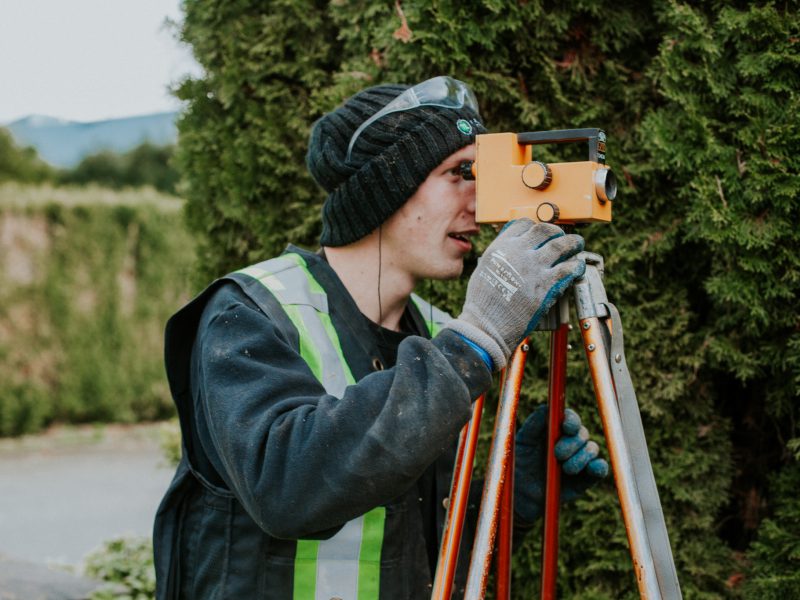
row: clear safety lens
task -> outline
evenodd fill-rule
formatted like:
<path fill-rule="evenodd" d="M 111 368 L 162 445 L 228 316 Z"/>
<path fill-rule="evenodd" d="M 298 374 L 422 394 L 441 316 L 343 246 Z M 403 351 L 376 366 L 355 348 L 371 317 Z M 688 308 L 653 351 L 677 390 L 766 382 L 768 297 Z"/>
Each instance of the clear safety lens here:
<path fill-rule="evenodd" d="M 350 139 L 346 159 L 350 159 L 352 150 L 360 134 L 373 123 L 391 113 L 409 110 L 421 106 L 437 106 L 447 108 L 458 109 L 465 106 L 479 114 L 477 99 L 466 84 L 449 76 L 438 76 L 425 81 L 406 90 L 359 126 Z"/>

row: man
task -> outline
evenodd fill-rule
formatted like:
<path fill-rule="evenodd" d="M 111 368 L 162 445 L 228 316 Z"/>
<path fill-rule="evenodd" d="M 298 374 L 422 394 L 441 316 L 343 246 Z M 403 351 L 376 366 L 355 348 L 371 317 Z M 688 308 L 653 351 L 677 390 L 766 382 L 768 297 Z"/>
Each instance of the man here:
<path fill-rule="evenodd" d="M 474 98 L 463 83 L 442 76 L 413 87 L 384 85 L 364 90 L 314 124 L 306 160 L 311 173 L 326 191 L 320 252 L 311 253 L 291 246 L 283 255 L 217 281 L 169 321 L 166 337 L 167 371 L 181 421 L 185 453 L 156 518 L 155 548 L 159 598 L 423 598 L 430 594 L 458 433 L 470 417 L 472 401 L 490 386 L 492 373 L 504 367 L 512 350 L 585 267 L 577 256 L 583 240 L 554 226 L 515 221 L 491 244 L 471 279 L 462 314 L 453 320 L 411 293 L 421 280 L 458 278 L 476 232 L 474 184 L 459 175 L 461 162 L 474 158 L 474 135 L 484 131 Z M 541 511 L 543 412 L 538 410 L 520 430 L 515 507 L 520 523 L 533 521 Z M 564 484 L 568 494 L 579 491 L 608 470 L 575 413 L 569 412 L 560 446 L 569 476 Z"/>

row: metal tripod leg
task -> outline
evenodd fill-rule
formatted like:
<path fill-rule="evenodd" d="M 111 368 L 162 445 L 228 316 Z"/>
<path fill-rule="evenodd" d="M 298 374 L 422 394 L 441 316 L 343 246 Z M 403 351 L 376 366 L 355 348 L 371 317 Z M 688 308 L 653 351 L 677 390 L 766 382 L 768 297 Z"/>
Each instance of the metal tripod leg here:
<path fill-rule="evenodd" d="M 558 557 L 559 514 L 561 482 L 561 468 L 555 456 L 555 445 L 561 435 L 566 399 L 566 369 L 569 323 L 569 306 L 568 299 L 565 295 L 559 301 L 549 317 L 553 329 L 551 333 L 548 396 L 548 414 L 546 474 L 542 552 L 541 600 L 555 600 L 556 592 Z"/>
<path fill-rule="evenodd" d="M 475 403 L 471 420 L 463 429 L 460 435 L 444 527 L 432 590 L 431 600 L 447 600 L 451 597 L 469 494 L 472 472 L 485 396 L 481 395 Z M 505 463 L 505 469 L 500 486 L 496 485 L 493 493 L 502 494 L 497 498 L 500 503 L 497 542 L 498 555 L 496 563 L 496 598 L 507 599 L 510 595 L 510 560 L 513 520 L 513 437 Z M 517 374 L 516 400 L 527 350 L 519 348 L 516 355 L 517 367 L 509 371 Z M 500 392 L 502 398 L 508 377 L 505 368 L 501 373 L 502 386 Z M 506 401 L 506 410 L 510 406 Z"/>
<path fill-rule="evenodd" d="M 498 409 L 488 463 L 475 540 L 470 561 L 469 572 L 464 596 L 465 600 L 476 600 L 484 598 L 488 579 L 502 500 L 502 492 L 513 447 L 516 413 L 524 368 L 529 348 L 527 338 L 516 350 L 508 367 Z"/>
<path fill-rule="evenodd" d="M 514 458 L 515 448 L 513 442 L 509 449 L 509 455 L 505 468 L 504 484 L 502 490 L 496 547 L 495 570 L 495 600 L 510 600 L 511 594 L 511 558 L 513 542 L 513 524 L 514 514 L 513 505 L 514 473 Z"/>
<path fill-rule="evenodd" d="M 463 526 L 468 500 L 471 479 L 485 395 L 481 395 L 476 401 L 473 407 L 473 415 L 470 421 L 461 432 L 454 469 L 444 531 L 442 538 L 432 593 L 431 600 L 449 600 L 451 596 Z"/>
<path fill-rule="evenodd" d="M 576 308 L 603 426 L 632 556 L 635 573 L 641 597 L 646 599 L 678 600 L 682 597 L 651 465 L 649 460 L 638 406 L 625 362 L 621 323 L 616 308 L 608 302 L 601 278 L 603 262 L 599 254 L 583 253 L 587 265 L 586 274 L 574 284 Z"/>

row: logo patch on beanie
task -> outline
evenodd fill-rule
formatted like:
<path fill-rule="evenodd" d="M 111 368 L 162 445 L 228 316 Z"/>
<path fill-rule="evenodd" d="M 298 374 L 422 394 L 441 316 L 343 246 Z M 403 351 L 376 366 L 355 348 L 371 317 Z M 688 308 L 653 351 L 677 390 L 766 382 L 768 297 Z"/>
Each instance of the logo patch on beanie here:
<path fill-rule="evenodd" d="M 471 123 L 465 119 L 459 119 L 456 123 L 458 130 L 462 133 L 466 135 L 471 135 L 473 132 L 473 127 Z"/>

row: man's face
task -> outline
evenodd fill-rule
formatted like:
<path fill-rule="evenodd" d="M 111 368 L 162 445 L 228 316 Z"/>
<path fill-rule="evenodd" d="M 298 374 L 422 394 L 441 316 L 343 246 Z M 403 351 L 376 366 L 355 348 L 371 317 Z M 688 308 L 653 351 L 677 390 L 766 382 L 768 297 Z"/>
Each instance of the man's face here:
<path fill-rule="evenodd" d="M 463 270 L 463 259 L 472 247 L 469 237 L 479 233 L 475 220 L 475 181 L 465 181 L 458 172 L 461 162 L 475 159 L 475 145 L 470 145 L 452 154 L 433 170 L 411 198 L 383 224 L 382 241 L 383 264 L 407 272 L 417 281 L 424 278 L 441 279 L 457 278 Z"/>

